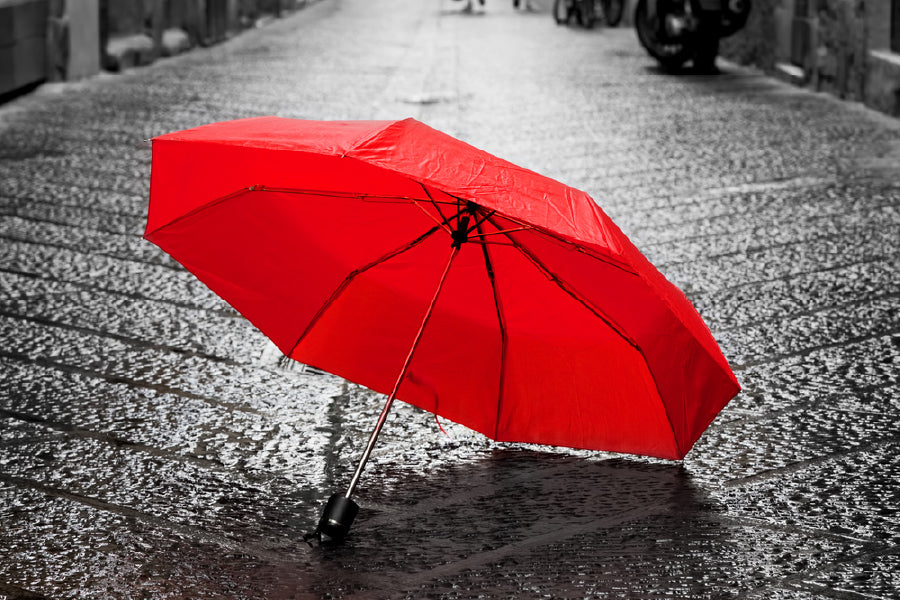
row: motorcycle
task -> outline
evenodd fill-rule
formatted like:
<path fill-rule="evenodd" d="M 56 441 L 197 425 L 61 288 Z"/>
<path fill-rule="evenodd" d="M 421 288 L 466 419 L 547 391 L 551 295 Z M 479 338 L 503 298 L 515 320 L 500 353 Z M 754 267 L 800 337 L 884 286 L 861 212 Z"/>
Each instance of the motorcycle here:
<path fill-rule="evenodd" d="M 554 19 L 558 25 L 568 24 L 574 15 L 579 25 L 589 29 L 593 27 L 598 18 L 602 19 L 608 27 L 616 27 L 621 21 L 624 10 L 624 0 L 554 0 L 553 11 Z"/>
<path fill-rule="evenodd" d="M 751 0 L 638 0 L 635 12 L 635 27 L 641 45 L 666 71 L 679 71 L 689 60 L 697 72 L 716 72 L 715 62 L 719 49 L 719 40 L 737 32 L 746 24 L 751 7 Z"/>

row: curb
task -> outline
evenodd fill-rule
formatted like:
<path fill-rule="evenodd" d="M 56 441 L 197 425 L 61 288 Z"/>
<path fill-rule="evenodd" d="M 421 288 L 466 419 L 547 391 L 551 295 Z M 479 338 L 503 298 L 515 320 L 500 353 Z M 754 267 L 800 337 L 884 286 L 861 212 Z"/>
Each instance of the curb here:
<path fill-rule="evenodd" d="M 216 45 L 241 34 L 248 29 L 259 28 L 286 17 L 311 5 L 315 0 L 294 0 L 291 8 L 285 8 L 276 13 L 264 12 L 253 18 L 243 20 L 238 24 L 220 33 L 218 37 L 211 39 L 198 40 L 196 35 L 181 27 L 168 28 L 161 32 L 157 41 L 150 33 L 138 33 L 112 36 L 107 42 L 101 67 L 102 71 L 116 73 L 130 68 L 150 65 L 158 59 L 177 55 L 191 50 L 195 48 Z"/>

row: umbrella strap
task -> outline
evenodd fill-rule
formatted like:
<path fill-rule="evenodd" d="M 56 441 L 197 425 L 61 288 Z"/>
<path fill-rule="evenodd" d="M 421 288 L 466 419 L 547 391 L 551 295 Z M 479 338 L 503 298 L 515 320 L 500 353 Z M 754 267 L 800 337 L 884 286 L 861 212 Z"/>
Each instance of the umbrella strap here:
<path fill-rule="evenodd" d="M 450 269 L 451 265 L 459 250 L 459 246 L 454 245 L 435 292 L 428 307 L 392 390 L 385 403 L 352 478 L 345 494 L 345 498 L 351 498 L 363 470 L 369 458 L 401 384 L 409 368 L 412 358 L 419 343 Z"/>
<path fill-rule="evenodd" d="M 445 436 L 450 437 L 446 430 L 445 431 L 443 427 L 439 420 L 438 416 L 435 412 L 434 415 L 435 421 L 439 428 L 439 429 Z"/>

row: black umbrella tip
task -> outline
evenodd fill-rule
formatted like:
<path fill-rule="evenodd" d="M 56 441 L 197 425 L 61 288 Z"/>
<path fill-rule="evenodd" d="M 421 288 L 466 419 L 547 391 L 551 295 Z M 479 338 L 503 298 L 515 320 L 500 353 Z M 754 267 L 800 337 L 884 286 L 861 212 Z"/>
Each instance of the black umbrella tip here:
<path fill-rule="evenodd" d="M 340 541 L 347 535 L 360 507 L 351 499 L 346 497 L 344 493 L 335 493 L 329 499 L 320 518 L 316 532 L 335 541 Z"/>

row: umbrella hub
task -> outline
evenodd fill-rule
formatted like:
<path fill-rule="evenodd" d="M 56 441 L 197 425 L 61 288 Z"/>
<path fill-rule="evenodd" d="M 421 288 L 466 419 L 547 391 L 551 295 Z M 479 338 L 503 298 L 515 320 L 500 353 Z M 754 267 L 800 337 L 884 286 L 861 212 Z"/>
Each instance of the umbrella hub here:
<path fill-rule="evenodd" d="M 451 247 L 459 248 L 464 243 L 468 241 L 468 230 L 469 216 L 464 214 L 458 221 L 458 227 L 451 232 L 452 243 Z"/>
<path fill-rule="evenodd" d="M 459 211 L 456 216 L 456 228 L 451 231 L 452 242 L 451 247 L 458 248 L 464 243 L 468 241 L 469 229 L 469 224 L 471 216 L 475 214 L 475 205 L 471 202 L 467 202 L 466 206 Z"/>

